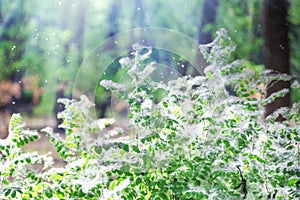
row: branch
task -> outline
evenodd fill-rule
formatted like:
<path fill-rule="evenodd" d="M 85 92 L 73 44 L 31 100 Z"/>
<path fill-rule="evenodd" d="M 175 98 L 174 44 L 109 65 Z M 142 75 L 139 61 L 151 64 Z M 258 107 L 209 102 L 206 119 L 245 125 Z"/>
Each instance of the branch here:
<path fill-rule="evenodd" d="M 243 176 L 241 169 L 240 170 L 239 166 L 237 166 L 238 169 L 240 174 L 241 180 L 241 184 L 238 186 L 241 186 L 241 194 L 245 195 L 243 197 L 243 199 L 246 199 L 247 195 L 247 182 L 246 180 Z"/>
<path fill-rule="evenodd" d="M 6 156 L 0 149 L 0 155 L 3 157 L 1 158 L 6 158 Z"/>

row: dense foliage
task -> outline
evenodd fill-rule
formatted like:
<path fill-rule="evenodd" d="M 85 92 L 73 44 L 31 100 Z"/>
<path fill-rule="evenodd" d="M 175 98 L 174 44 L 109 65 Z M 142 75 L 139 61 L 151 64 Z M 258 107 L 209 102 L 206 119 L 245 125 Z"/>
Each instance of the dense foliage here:
<path fill-rule="evenodd" d="M 155 71 L 157 66 L 150 60 L 151 48 L 135 44 L 135 51 L 130 56 L 119 61 L 127 69 L 131 82 L 122 84 L 106 80 L 101 81 L 102 85 L 113 92 L 119 98 L 123 99 L 129 103 L 130 132 L 126 132 L 112 119 L 96 119 L 92 117 L 93 103 L 83 96 L 80 101 L 61 99 L 67 108 L 58 115 L 64 120 L 61 126 L 66 132 L 65 139 L 56 134 L 49 128 L 44 129 L 59 154 L 66 163 L 64 167 L 54 169 L 50 155 L 40 155 L 36 153 L 23 153 L 20 148 L 25 144 L 39 138 L 38 133 L 24 129 L 20 115 L 16 114 L 12 117 L 9 130 L 10 134 L 6 140 L 0 140 L 1 162 L 0 178 L 1 184 L 0 195 L 1 199 L 161 199 L 266 199 L 272 197 L 276 199 L 291 199 L 300 197 L 300 165 L 299 149 L 300 135 L 300 103 L 295 103 L 291 109 L 283 107 L 264 121 L 263 114 L 265 104 L 284 95 L 287 91 L 280 91 L 264 99 L 264 89 L 260 86 L 275 80 L 291 80 L 289 76 L 266 72 L 258 74 L 251 71 L 239 60 L 229 63 L 229 57 L 234 48 L 225 30 L 220 30 L 217 37 L 212 43 L 200 46 L 203 55 L 211 63 L 205 70 L 205 76 L 192 77 L 186 76 L 167 82 L 153 82 L 148 76 Z M 229 95 L 225 87 L 234 87 L 236 96 Z M 286 121 L 279 123 L 275 120 L 279 114 L 285 117 Z M 163 97 L 158 98 L 157 93 L 160 89 L 165 91 Z M 293 87 L 300 87 L 295 81 Z"/>

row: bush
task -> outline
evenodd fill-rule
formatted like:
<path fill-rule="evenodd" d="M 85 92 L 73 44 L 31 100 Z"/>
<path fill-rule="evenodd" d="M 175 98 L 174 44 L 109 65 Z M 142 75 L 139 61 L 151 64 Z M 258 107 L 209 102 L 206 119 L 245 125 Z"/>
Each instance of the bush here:
<path fill-rule="evenodd" d="M 128 68 L 128 75 L 132 78 L 131 86 L 105 80 L 100 83 L 129 103 L 130 132 L 126 132 L 116 126 L 114 119 L 96 119 L 92 117 L 93 103 L 83 96 L 80 101 L 61 99 L 67 108 L 58 116 L 64 120 L 61 126 L 66 132 L 65 140 L 48 128 L 44 129 L 57 151 L 65 162 L 66 166 L 59 168 L 52 167 L 53 162 L 49 155 L 40 155 L 36 153 L 23 153 L 20 148 L 25 144 L 39 138 L 38 133 L 24 129 L 20 115 L 14 114 L 10 122 L 9 138 L 0 141 L 1 159 L 0 179 L 1 183 L 0 199 L 158 199 L 292 199 L 300 197 L 300 155 L 299 151 L 300 131 L 299 103 L 294 104 L 292 108 L 282 108 L 266 119 L 263 118 L 264 106 L 271 101 L 286 94 L 287 90 L 283 90 L 267 98 L 264 97 L 264 91 L 261 87 L 262 83 L 266 85 L 274 80 L 291 80 L 290 76 L 271 73 L 267 71 L 259 74 L 253 73 L 246 69 L 242 61 L 227 63 L 230 55 L 234 48 L 224 29 L 220 30 L 216 39 L 210 44 L 200 46 L 203 55 L 211 63 L 205 70 L 205 76 L 193 77 L 182 77 L 167 83 L 150 81 L 149 75 L 155 70 L 156 64 L 149 61 L 150 48 L 136 45 L 132 56 L 119 60 L 124 68 Z M 279 114 L 288 119 L 282 123 L 275 122 Z M 229 95 L 226 88 L 234 88 L 236 96 Z M 158 98 L 157 91 L 165 90 L 165 96 Z M 33 167 L 39 163 L 43 167 Z M 299 87 L 296 81 L 292 86 Z"/>

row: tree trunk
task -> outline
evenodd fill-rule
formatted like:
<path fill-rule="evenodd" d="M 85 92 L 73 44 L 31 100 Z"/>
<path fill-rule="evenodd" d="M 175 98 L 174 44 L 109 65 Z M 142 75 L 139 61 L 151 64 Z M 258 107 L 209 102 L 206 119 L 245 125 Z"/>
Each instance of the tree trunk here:
<path fill-rule="evenodd" d="M 132 28 L 142 28 L 146 26 L 146 22 L 145 15 L 143 7 L 142 2 L 141 0 L 136 0 L 135 3 L 135 8 L 133 16 L 132 14 L 131 24 Z"/>
<path fill-rule="evenodd" d="M 69 25 L 68 21 L 69 23 L 71 16 L 70 8 L 71 10 L 72 1 L 70 0 L 65 0 L 63 3 L 62 13 L 61 20 L 61 30 L 64 31 L 68 29 Z M 63 44 L 64 49 L 62 57 L 62 63 L 64 67 L 66 67 L 68 63 L 67 60 L 67 56 L 69 52 L 70 46 L 70 42 L 72 41 L 68 41 Z"/>
<path fill-rule="evenodd" d="M 64 133 L 64 130 L 58 127 L 63 121 L 57 117 L 58 113 L 64 110 L 65 108 L 64 104 L 60 103 L 56 103 L 59 98 L 66 98 L 65 93 L 67 80 L 62 81 L 56 80 L 57 86 L 55 93 L 55 101 L 54 112 L 56 120 L 56 124 L 55 131 L 60 133 Z M 69 27 L 69 23 L 68 23 L 72 17 L 71 16 L 71 10 L 72 0 L 64 0 L 61 15 L 61 21 L 60 28 L 61 26 L 61 31 L 66 31 Z M 68 56 L 70 49 L 71 40 L 69 41 L 64 41 L 63 48 L 63 52 L 61 56 L 60 61 L 62 67 L 68 67 Z"/>
<path fill-rule="evenodd" d="M 206 29 L 208 25 L 212 25 L 215 24 L 217 11 L 218 5 L 218 0 L 205 0 L 203 6 L 202 12 L 203 14 L 201 23 L 199 29 L 199 35 L 198 42 L 201 44 L 205 44 L 211 42 L 213 39 L 211 30 L 204 30 Z"/>
<path fill-rule="evenodd" d="M 2 0 L 0 0 L 0 25 L 3 21 L 2 10 Z"/>
<path fill-rule="evenodd" d="M 107 20 L 109 25 L 110 25 L 109 28 L 108 37 L 111 38 L 109 43 L 106 43 L 105 49 L 109 50 L 111 58 L 116 58 L 114 57 L 118 56 L 114 50 L 116 47 L 117 43 L 115 43 L 115 36 L 119 31 L 120 27 L 119 29 L 120 24 L 119 23 L 121 8 L 121 0 L 113 0 L 113 1 L 110 6 L 110 10 L 109 11 Z M 97 100 L 96 98 L 96 104 L 97 116 L 101 118 L 107 117 L 106 115 L 108 109 L 111 104 L 110 100 L 111 96 L 110 95 L 104 100 Z"/>
<path fill-rule="evenodd" d="M 110 28 L 108 36 L 111 37 L 118 33 L 119 31 L 119 24 L 118 20 L 120 11 L 121 1 L 119 0 L 114 0 L 114 1 L 111 6 L 108 18 L 108 21 L 110 25 Z"/>
<path fill-rule="evenodd" d="M 205 0 L 203 4 L 202 11 L 202 19 L 200 25 L 198 29 L 198 43 L 201 44 L 206 44 L 212 42 L 213 40 L 212 33 L 213 35 L 211 28 L 208 26 L 213 26 L 215 23 L 216 19 L 217 11 L 219 4 L 218 0 Z M 199 73 L 195 68 L 193 71 L 193 76 L 199 75 Z M 204 63 L 204 66 L 207 66 L 208 64 L 209 63 Z"/>
<path fill-rule="evenodd" d="M 80 0 L 79 3 L 77 10 L 76 23 L 75 21 L 76 26 L 75 35 L 73 41 L 77 50 L 77 65 L 80 66 L 83 60 L 83 41 L 85 22 L 85 17 L 86 9 L 87 5 L 85 0 Z"/>
<path fill-rule="evenodd" d="M 289 39 L 288 41 L 289 24 L 287 20 L 288 16 L 288 12 L 289 4 L 287 0 L 263 0 L 262 16 L 262 20 L 263 36 L 264 41 L 263 48 L 264 63 L 267 69 L 271 69 L 277 72 L 288 74 L 290 73 L 289 54 Z M 290 106 L 290 92 L 282 98 L 279 98 L 274 101 L 266 106 L 265 117 L 271 114 L 279 108 L 284 107 Z M 269 84 L 266 92 L 268 97 L 273 93 L 285 88 L 290 88 L 290 82 L 277 81 Z M 276 121 L 283 121 L 284 119 L 281 115 Z"/>

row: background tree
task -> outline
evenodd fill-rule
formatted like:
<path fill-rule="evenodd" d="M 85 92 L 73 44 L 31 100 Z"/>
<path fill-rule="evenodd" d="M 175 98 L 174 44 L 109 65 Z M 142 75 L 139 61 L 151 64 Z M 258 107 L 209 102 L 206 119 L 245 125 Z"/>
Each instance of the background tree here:
<path fill-rule="evenodd" d="M 253 65 L 262 64 L 261 54 L 262 44 L 261 17 L 261 12 L 262 0 L 231 0 L 229 1 L 219 1 L 218 9 L 217 13 L 215 26 L 211 27 L 214 33 L 221 28 L 227 29 L 232 40 L 236 45 L 236 50 L 232 57 L 235 59 L 242 58 L 251 62 L 249 66 Z M 259 66 L 253 66 L 254 70 L 256 68 Z M 264 68 L 261 66 L 260 70 Z"/>
<path fill-rule="evenodd" d="M 290 74 L 289 49 L 290 49 L 288 35 L 289 31 L 288 12 L 289 4 L 287 0 L 263 0 L 262 18 L 263 36 L 264 40 L 263 47 L 264 63 L 267 69 L 275 70 L 275 72 L 279 72 L 283 73 Z M 291 100 L 289 91 L 284 97 L 276 99 L 275 101 L 271 103 L 266 106 L 266 116 L 272 113 L 276 110 L 281 107 L 289 107 Z M 285 88 L 290 88 L 290 82 L 276 81 L 269 84 L 267 88 L 267 97 L 276 92 Z M 278 118 L 279 122 L 283 120 L 283 118 Z"/>
<path fill-rule="evenodd" d="M 118 33 L 120 28 L 119 26 L 121 7 L 121 1 L 119 0 L 114 0 L 111 5 L 109 10 L 108 17 L 109 30 L 108 37 L 111 37 Z"/>
<path fill-rule="evenodd" d="M 299 13 L 300 7 L 300 1 L 296 0 L 290 0 L 289 14 L 288 18 L 290 23 L 290 30 L 289 34 L 290 48 L 290 66 L 291 74 L 292 74 L 299 79 L 300 77 L 300 53 L 299 49 L 300 37 L 300 11 Z M 297 102 L 300 98 L 300 91 L 292 88 L 292 94 L 291 98 L 292 102 Z"/>
<path fill-rule="evenodd" d="M 108 27 L 107 38 L 114 38 L 116 37 L 114 36 L 120 32 L 120 24 L 122 13 L 122 1 L 120 0 L 115 0 L 110 3 L 110 4 L 107 15 L 106 20 L 109 26 Z M 103 87 L 97 87 L 96 108 L 98 112 L 99 117 L 103 117 L 107 116 L 108 109 L 112 103 L 108 100 L 111 98 L 111 95 L 106 93 Z M 114 75 L 115 75 L 119 67 L 119 66 L 118 62 L 113 62 L 110 66 L 110 72 L 106 72 L 112 79 Z M 112 52 L 110 56 L 113 57 L 117 56 L 114 51 L 115 47 L 115 41 L 116 40 L 112 39 L 111 42 L 107 43 L 106 49 Z"/>
<path fill-rule="evenodd" d="M 135 4 L 131 20 L 131 24 L 132 28 L 139 28 L 146 27 L 149 25 L 147 25 L 145 16 L 145 12 L 143 4 L 141 0 L 135 0 Z"/>
<path fill-rule="evenodd" d="M 62 32 L 67 31 L 71 31 L 72 35 L 70 39 L 66 41 L 63 45 L 63 50 L 61 58 L 61 68 L 71 68 L 69 65 L 71 58 L 72 60 L 72 65 L 75 65 L 77 69 L 81 64 L 83 60 L 83 40 L 85 25 L 85 12 L 87 6 L 84 0 L 77 1 L 77 4 L 75 5 L 73 0 L 64 1 L 62 6 L 61 29 Z M 65 79 L 57 79 L 56 97 L 55 102 L 61 98 L 71 98 L 71 95 L 66 92 L 69 86 L 69 83 L 72 82 L 73 77 L 69 77 Z M 61 103 L 56 103 L 54 109 L 55 117 L 60 112 L 64 110 L 64 105 Z M 61 120 L 56 117 L 57 125 L 61 124 L 63 120 Z M 72 7 L 77 6 L 72 13 Z M 57 129 L 58 131 L 62 131 L 62 129 Z M 73 20 L 68 20 L 70 18 Z"/>
<path fill-rule="evenodd" d="M 212 35 L 215 34 L 212 32 L 216 19 L 217 12 L 218 6 L 218 0 L 205 0 L 203 4 L 202 13 L 202 18 L 201 23 L 199 29 L 199 35 L 198 42 L 201 44 L 205 44 L 211 42 L 213 39 Z"/>
<path fill-rule="evenodd" d="M 216 22 L 216 18 L 217 14 L 218 6 L 219 3 L 218 0 L 206 0 L 203 2 L 202 11 L 202 17 L 201 22 L 199 26 L 198 33 L 198 43 L 201 44 L 205 44 L 209 43 L 213 41 L 214 34 L 215 32 L 214 28 L 213 28 Z M 197 70 L 194 69 L 193 75 L 197 75 Z M 207 63 L 203 64 L 207 66 L 209 64 Z"/>
<path fill-rule="evenodd" d="M 22 98 L 21 84 L 19 84 L 21 80 L 23 74 L 17 69 L 21 69 L 20 62 L 22 58 L 25 48 L 26 32 L 21 31 L 26 28 L 26 16 L 24 10 L 24 4 L 23 0 L 18 0 L 11 4 L 12 8 L 4 16 L 3 12 L 3 8 L 2 1 L 0 3 L 0 48 L 0 99 L 1 97 L 0 106 L 0 138 L 4 138 L 8 135 L 7 129 L 8 125 L 8 121 L 11 115 L 16 109 L 15 100 Z"/>

